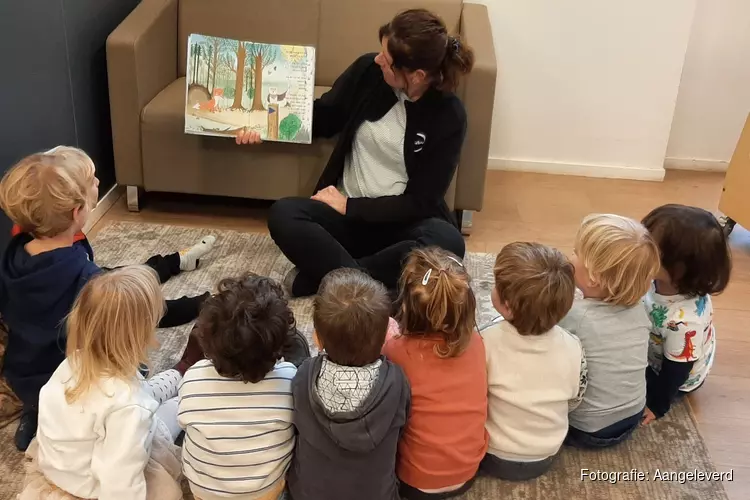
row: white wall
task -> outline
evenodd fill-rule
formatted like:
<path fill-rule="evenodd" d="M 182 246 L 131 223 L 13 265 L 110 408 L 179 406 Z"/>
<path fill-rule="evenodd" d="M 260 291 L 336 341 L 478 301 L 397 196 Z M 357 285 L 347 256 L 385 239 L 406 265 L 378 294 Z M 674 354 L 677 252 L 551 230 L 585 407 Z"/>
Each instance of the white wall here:
<path fill-rule="evenodd" d="M 667 165 L 678 167 L 726 168 L 726 163 L 730 159 L 750 109 L 750 0 L 700 0 L 697 6 L 683 71 L 667 154 Z"/>
<path fill-rule="evenodd" d="M 662 179 L 664 161 L 696 0 L 474 0 L 489 7 L 498 62 L 498 77 L 490 157 L 490 167 L 557 173 L 648 179 Z"/>

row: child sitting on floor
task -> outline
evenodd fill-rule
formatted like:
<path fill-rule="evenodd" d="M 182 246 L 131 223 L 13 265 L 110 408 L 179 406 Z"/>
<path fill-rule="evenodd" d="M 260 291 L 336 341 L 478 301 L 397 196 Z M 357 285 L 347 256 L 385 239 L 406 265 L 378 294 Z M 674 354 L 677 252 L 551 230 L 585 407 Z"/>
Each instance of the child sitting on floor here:
<path fill-rule="evenodd" d="M 641 302 L 659 268 L 659 251 L 645 227 L 631 219 L 615 215 L 597 214 L 585 218 L 577 234 L 573 259 L 576 284 L 584 297 L 575 299 L 571 310 L 559 325 L 580 338 L 586 355 L 588 370 L 588 384 L 582 403 L 569 415 L 570 427 L 566 443 L 583 447 L 603 447 L 613 445 L 627 439 L 639 424 L 646 404 L 646 387 L 644 373 L 646 367 L 650 323 Z"/>
<path fill-rule="evenodd" d="M 661 269 L 644 302 L 651 321 L 651 332 L 649 348 L 649 367 L 646 374 L 647 384 L 647 407 L 643 421 L 645 425 L 656 418 L 660 418 L 668 412 L 673 401 L 678 395 L 694 391 L 703 383 L 713 363 L 716 343 L 711 295 L 721 293 L 728 285 L 732 267 L 730 251 L 722 227 L 712 214 L 700 208 L 677 205 L 666 205 L 655 209 L 644 218 L 643 222 L 658 245 L 661 255 Z"/>
<path fill-rule="evenodd" d="M 97 201 L 98 183 L 93 162 L 82 150 L 68 147 L 59 147 L 45 153 L 32 155 L 22 160 L 7 172 L 0 183 L 0 206 L 16 226 L 15 235 L 10 242 L 0 262 L 0 312 L 10 332 L 3 373 L 12 389 L 25 406 L 14 440 L 18 449 L 25 450 L 37 429 L 37 403 L 40 390 L 64 358 L 66 337 L 62 326 L 76 296 L 87 281 L 102 270 L 93 261 L 93 251 L 81 231 Z M 201 242 L 182 253 L 153 257 L 146 263 L 156 270 L 162 283 L 183 270 L 195 269 L 201 257 L 211 250 L 215 240 L 214 236 L 207 236 Z M 200 305 L 207 295 L 167 301 L 167 312 L 160 325 L 165 327 L 186 323 L 196 318 Z"/>
<path fill-rule="evenodd" d="M 101 274 L 87 283 L 77 298 L 67 321 L 67 356 L 41 390 L 39 397 L 38 467 L 48 482 L 68 494 L 83 498 L 120 499 L 147 499 L 147 490 L 155 485 L 148 484 L 145 471 L 154 440 L 172 443 L 180 431 L 177 421 L 177 386 L 182 375 L 176 370 L 169 370 L 144 381 L 138 370 L 140 364 L 147 362 L 147 350 L 157 345 L 155 330 L 164 310 L 164 302 L 156 273 L 146 266 L 132 266 Z M 174 498 L 161 484 L 157 495 L 152 491 L 148 498 Z"/>
<path fill-rule="evenodd" d="M 207 358 L 197 363 L 187 371 L 179 391 L 179 423 L 186 431 L 183 449 L 183 471 L 196 498 L 210 500 L 230 497 L 240 500 L 275 500 L 283 490 L 295 443 L 291 383 L 297 370 L 292 363 L 281 360 L 293 317 L 280 286 L 269 278 L 249 275 L 238 279 L 225 279 L 218 285 L 218 293 L 204 303 L 196 325 L 195 335 Z"/>
<path fill-rule="evenodd" d="M 487 374 L 484 345 L 475 325 L 475 298 L 470 286 L 469 274 L 456 256 L 440 248 L 416 249 L 408 256 L 400 281 L 399 299 L 401 306 L 397 318 L 402 333 L 389 339 L 383 350 L 386 357 L 404 370 L 411 386 L 412 396 L 411 414 L 404 433 L 400 440 L 397 473 L 401 482 L 400 493 L 404 499 L 445 498 L 460 495 L 470 488 L 488 446 L 488 436 L 485 428 L 488 400 Z"/>
<path fill-rule="evenodd" d="M 574 267 L 559 251 L 540 244 L 516 242 L 505 246 L 497 256 L 494 269 L 495 285 L 492 291 L 492 304 L 505 319 L 482 332 L 486 353 L 489 393 L 488 417 L 486 427 L 489 434 L 489 449 L 482 463 L 482 471 L 500 479 L 525 480 L 539 476 L 548 470 L 568 431 L 568 413 L 580 403 L 586 387 L 586 364 L 580 341 L 556 324 L 570 311 L 575 293 Z"/>
<path fill-rule="evenodd" d="M 299 435 L 288 477 L 289 491 L 293 500 L 399 500 L 398 481 L 395 472 L 397 444 L 409 413 L 410 395 L 408 382 L 402 370 L 380 355 L 389 325 L 390 300 L 385 287 L 360 271 L 353 269 L 339 269 L 328 274 L 323 280 L 315 300 L 313 316 L 316 342 L 322 351 L 318 356 L 304 362 L 293 382 L 295 422 Z"/>

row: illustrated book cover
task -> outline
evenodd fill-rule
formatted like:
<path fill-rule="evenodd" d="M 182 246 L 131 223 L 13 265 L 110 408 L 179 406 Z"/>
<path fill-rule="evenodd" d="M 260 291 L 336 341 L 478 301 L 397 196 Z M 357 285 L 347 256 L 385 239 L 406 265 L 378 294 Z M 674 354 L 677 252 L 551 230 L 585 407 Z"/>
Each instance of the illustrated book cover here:
<path fill-rule="evenodd" d="M 264 141 L 277 141 L 310 144 L 312 137 L 312 113 L 314 96 L 315 48 L 310 46 L 278 45 L 192 34 L 189 38 L 186 82 L 185 133 L 215 136 L 233 136 L 242 128 L 258 131 Z"/>

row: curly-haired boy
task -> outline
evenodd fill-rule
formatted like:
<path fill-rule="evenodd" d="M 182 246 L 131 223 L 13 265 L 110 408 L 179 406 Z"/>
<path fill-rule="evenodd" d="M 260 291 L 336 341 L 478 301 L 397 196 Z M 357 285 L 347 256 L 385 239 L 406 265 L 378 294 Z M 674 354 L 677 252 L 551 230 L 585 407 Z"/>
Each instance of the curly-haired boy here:
<path fill-rule="evenodd" d="M 195 328 L 194 335 L 207 359 L 197 362 L 186 373 L 179 391 L 179 424 L 186 430 L 182 457 L 184 473 L 196 498 L 209 500 L 231 496 L 237 499 L 276 499 L 284 487 L 284 479 L 295 444 L 295 429 L 293 424 L 292 381 L 297 371 L 294 364 L 282 359 L 289 348 L 290 331 L 294 331 L 294 318 L 279 284 L 268 278 L 254 275 L 225 279 L 219 285 L 217 294 L 204 303 Z"/>

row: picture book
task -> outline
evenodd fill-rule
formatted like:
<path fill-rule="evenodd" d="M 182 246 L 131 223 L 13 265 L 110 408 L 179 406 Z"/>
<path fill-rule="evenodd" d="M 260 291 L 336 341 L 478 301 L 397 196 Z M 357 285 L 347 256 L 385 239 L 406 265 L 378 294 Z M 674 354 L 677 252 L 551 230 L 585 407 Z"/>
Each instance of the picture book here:
<path fill-rule="evenodd" d="M 278 141 L 310 144 L 312 137 L 312 112 L 314 95 L 315 47 L 306 46 L 279 45 L 192 34 L 189 38 L 186 83 L 185 133 L 218 136 L 233 136 L 242 128 L 258 131 L 264 141 Z"/>

